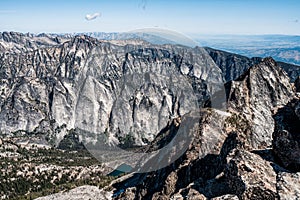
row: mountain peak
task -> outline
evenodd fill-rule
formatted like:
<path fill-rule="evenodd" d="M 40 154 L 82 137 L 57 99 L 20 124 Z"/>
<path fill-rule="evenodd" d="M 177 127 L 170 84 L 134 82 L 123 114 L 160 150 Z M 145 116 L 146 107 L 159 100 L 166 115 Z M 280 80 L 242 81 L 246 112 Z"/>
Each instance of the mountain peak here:
<path fill-rule="evenodd" d="M 260 149 L 271 145 L 272 139 L 272 135 L 274 128 L 274 121 L 272 116 L 277 109 L 287 104 L 294 95 L 293 87 L 288 76 L 277 64 L 272 58 L 265 58 L 259 63 L 251 67 L 242 75 L 237 79 L 230 83 L 231 88 L 228 97 L 228 106 L 230 111 L 237 113 L 243 113 L 244 118 L 251 124 L 251 131 L 252 133 L 247 140 L 249 148 Z"/>
<path fill-rule="evenodd" d="M 263 58 L 262 61 L 264 63 L 270 66 L 275 66 L 276 65 L 276 61 L 271 57 L 265 57 L 267 58 Z"/>

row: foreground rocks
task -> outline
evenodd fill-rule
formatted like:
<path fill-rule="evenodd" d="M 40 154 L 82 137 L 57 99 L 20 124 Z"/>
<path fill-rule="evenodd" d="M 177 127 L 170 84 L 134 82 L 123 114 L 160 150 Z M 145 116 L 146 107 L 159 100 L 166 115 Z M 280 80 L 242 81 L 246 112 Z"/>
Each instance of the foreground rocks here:
<path fill-rule="evenodd" d="M 94 186 L 82 186 L 71 190 L 67 192 L 63 192 L 56 194 L 51 195 L 46 197 L 37 198 L 37 200 L 80 200 L 84 199 L 95 200 L 107 200 L 111 198 L 104 195 L 104 194 L 98 187 Z"/>
<path fill-rule="evenodd" d="M 280 109 L 275 116 L 276 123 L 276 127 L 273 136 L 273 145 L 274 151 L 276 155 L 283 165 L 285 167 L 290 170 L 295 171 L 300 171 L 300 99 L 295 99 L 284 107 Z"/>
<path fill-rule="evenodd" d="M 228 185 L 229 190 L 234 194 L 243 199 L 276 199 L 277 195 L 276 186 L 276 174 L 272 167 L 271 163 L 265 160 L 259 156 L 245 151 L 235 151 L 233 157 L 229 156 L 228 160 L 228 164 L 226 168 L 224 176 Z"/>

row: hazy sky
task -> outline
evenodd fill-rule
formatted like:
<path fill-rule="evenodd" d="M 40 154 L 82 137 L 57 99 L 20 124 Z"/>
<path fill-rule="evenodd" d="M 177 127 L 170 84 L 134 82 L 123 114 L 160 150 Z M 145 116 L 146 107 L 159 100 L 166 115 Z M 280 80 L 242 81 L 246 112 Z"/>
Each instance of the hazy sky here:
<path fill-rule="evenodd" d="M 287 34 L 300 35 L 300 0 L 227 0 L 183 0 L 179 1 L 161 0 L 74 0 L 70 1 L 62 0 L 53 0 L 49 1 L 35 0 L 0 0 L 0 31 L 9 31 L 32 32 L 36 33 L 43 32 L 111 32 L 128 31 L 140 28 L 150 28 L 156 27 L 169 29 L 187 34 Z M 102 15 L 92 20 L 86 20 L 87 13 L 91 16 L 97 12 Z"/>

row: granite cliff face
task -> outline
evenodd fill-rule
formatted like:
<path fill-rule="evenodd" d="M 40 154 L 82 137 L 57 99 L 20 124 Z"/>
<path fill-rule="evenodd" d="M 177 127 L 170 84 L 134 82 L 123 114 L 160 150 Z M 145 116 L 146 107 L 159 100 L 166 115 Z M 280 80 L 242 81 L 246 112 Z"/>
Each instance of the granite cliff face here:
<path fill-rule="evenodd" d="M 87 131 L 89 138 L 79 138 L 94 143 L 98 135 L 104 135 L 108 143 L 130 147 L 143 146 L 139 151 L 149 152 L 157 150 L 168 144 L 172 144 L 174 137 L 180 128 L 187 131 L 192 140 L 188 147 L 175 162 L 165 167 L 151 172 L 131 174 L 118 180 L 103 190 L 89 189 L 89 187 L 74 189 L 79 194 L 91 192 L 90 198 L 128 199 L 299 199 L 299 127 L 299 82 L 295 77 L 296 72 L 286 64 L 278 63 L 271 58 L 249 58 L 208 48 L 190 48 L 177 45 L 157 45 L 132 41 L 110 43 L 101 41 L 88 36 L 26 35 L 15 33 L 2 33 L 0 40 L 0 73 L 1 77 L 0 116 L 0 130 L 3 135 L 43 135 L 56 146 L 69 130 L 77 129 Z M 159 158 L 161 161 L 170 159 L 166 153 L 145 161 L 138 167 L 153 166 Z M 44 198 L 70 199 L 69 193 Z M 196 122 L 191 129 L 184 129 L 185 121 Z M 181 147 L 174 145 L 170 152 Z M 228 109 L 223 109 L 225 101 Z M 192 113 L 198 113 L 194 119 Z"/>
<path fill-rule="evenodd" d="M 0 129 L 2 133 L 26 133 L 45 134 L 52 142 L 57 144 L 69 130 L 77 128 L 96 134 L 106 134 L 109 143 L 118 144 L 130 132 L 134 145 L 144 145 L 150 141 L 175 118 L 179 117 L 199 107 L 206 105 L 212 92 L 218 90 L 223 90 L 221 71 L 215 64 L 209 55 L 201 48 L 189 48 L 171 45 L 137 45 L 133 43 L 123 46 L 100 41 L 86 36 L 76 36 L 70 39 L 47 36 L 33 36 L 14 33 L 3 33 L 2 43 L 8 46 L 1 54 L 1 109 L 0 114 L 1 124 Z M 67 42 L 61 43 L 62 39 Z"/>
<path fill-rule="evenodd" d="M 74 78 L 79 72 L 79 67 L 84 65 L 80 58 L 88 53 L 89 48 L 98 41 L 92 40 L 83 44 L 83 38 L 75 38 L 70 41 L 59 46 L 53 46 L 48 44 L 47 47 L 43 47 L 36 49 L 27 48 L 28 45 L 21 42 L 17 44 L 23 46 L 19 49 L 26 49 L 19 53 L 10 48 L 1 53 L 1 105 L 1 111 L 0 115 L 1 121 L 1 132 L 6 133 L 26 132 L 37 133 L 52 133 L 56 122 L 55 116 L 59 108 L 52 107 L 59 98 L 59 93 L 65 92 L 65 100 L 68 99 L 64 106 L 68 107 L 72 100 L 67 87 L 74 82 Z M 61 116 L 63 125 L 66 120 L 70 121 Z M 53 98 L 56 97 L 55 92 L 58 92 L 58 98 Z M 14 45 L 10 40 L 8 43 Z"/>

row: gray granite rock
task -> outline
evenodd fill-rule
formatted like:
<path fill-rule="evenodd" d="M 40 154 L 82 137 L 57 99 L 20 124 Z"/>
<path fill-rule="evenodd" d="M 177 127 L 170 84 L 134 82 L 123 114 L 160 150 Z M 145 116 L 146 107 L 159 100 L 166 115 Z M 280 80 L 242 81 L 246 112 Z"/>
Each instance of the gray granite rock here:
<path fill-rule="evenodd" d="M 284 167 L 293 171 L 300 171 L 300 126 L 299 109 L 300 103 L 299 99 L 293 99 L 291 102 L 279 110 L 274 117 L 276 123 L 275 130 L 273 134 L 273 147 L 275 154 L 280 160 Z"/>
<path fill-rule="evenodd" d="M 278 192 L 280 199 L 285 200 L 295 200 L 300 199 L 300 173 L 294 173 L 280 172 L 282 173 L 279 173 L 277 180 L 278 178 L 277 184 Z"/>

